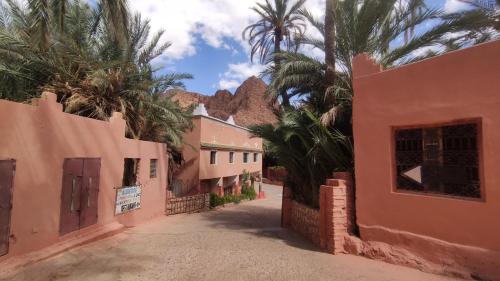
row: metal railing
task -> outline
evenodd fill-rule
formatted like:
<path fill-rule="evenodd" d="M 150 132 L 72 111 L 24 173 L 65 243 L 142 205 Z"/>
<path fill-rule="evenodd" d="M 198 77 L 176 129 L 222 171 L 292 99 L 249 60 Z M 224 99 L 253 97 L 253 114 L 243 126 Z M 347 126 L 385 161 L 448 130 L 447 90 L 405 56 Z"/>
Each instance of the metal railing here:
<path fill-rule="evenodd" d="M 166 215 L 172 215 L 184 213 L 191 213 L 203 211 L 208 210 L 210 206 L 210 196 L 207 192 L 202 194 L 193 195 L 189 196 L 178 197 L 168 198 L 166 206 Z"/>

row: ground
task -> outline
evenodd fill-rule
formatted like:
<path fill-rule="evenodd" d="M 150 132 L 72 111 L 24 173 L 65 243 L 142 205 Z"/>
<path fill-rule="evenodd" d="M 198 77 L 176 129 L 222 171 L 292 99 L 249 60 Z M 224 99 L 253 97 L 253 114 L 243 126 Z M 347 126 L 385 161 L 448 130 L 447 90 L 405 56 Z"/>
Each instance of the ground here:
<path fill-rule="evenodd" d="M 204 213 L 163 217 L 128 230 L 112 237 L 76 248 L 49 259 L 27 267 L 15 275 L 3 280 L 19 281 L 24 280 L 36 281 L 57 280 L 89 280 L 93 281 L 108 280 L 177 280 L 229 280 L 371 280 L 451 280 L 444 277 L 428 274 L 412 269 L 349 255 L 339 255 L 335 256 L 325 253 L 302 237 L 288 230 L 280 228 L 281 188 L 265 185 L 267 199 L 234 205 Z"/>

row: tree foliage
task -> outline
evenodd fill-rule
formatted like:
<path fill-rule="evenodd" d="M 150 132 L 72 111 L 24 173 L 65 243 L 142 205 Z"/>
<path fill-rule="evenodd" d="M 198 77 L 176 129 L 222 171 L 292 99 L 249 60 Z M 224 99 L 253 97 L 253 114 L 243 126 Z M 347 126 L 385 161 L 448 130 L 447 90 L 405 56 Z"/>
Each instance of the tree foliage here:
<path fill-rule="evenodd" d="M 286 51 L 291 51 L 297 48 L 296 39 L 302 37 L 305 29 L 305 24 L 303 16 L 299 11 L 307 0 L 298 0 L 292 4 L 289 0 L 274 0 L 274 4 L 271 4 L 270 0 L 266 0 L 265 3 L 258 3 L 251 9 L 259 15 L 259 20 L 245 28 L 243 32 L 243 39 L 248 41 L 251 46 L 250 57 L 252 62 L 257 54 L 261 63 L 269 64 L 272 62 L 276 69 L 280 69 L 280 59 L 276 54 L 280 53 L 283 45 Z M 289 104 L 289 99 L 285 92 L 281 94 L 283 104 Z"/>
<path fill-rule="evenodd" d="M 384 66 L 390 68 L 417 61 L 452 50 L 494 39 L 499 34 L 493 31 L 498 23 L 493 15 L 477 9 L 447 15 L 442 10 L 426 7 L 422 0 L 403 1 L 399 0 L 326 0 L 326 20 L 317 18 L 307 10 L 300 10 L 301 15 L 318 31 L 321 37 L 315 38 L 303 36 L 298 38 L 298 43 L 316 48 L 325 53 L 325 61 L 299 52 L 283 52 L 273 54 L 280 63 L 279 67 L 269 64 L 263 75 L 272 77 L 267 93 L 276 99 L 285 93 L 288 100 L 294 100 L 296 104 L 283 104 L 278 124 L 252 127 L 253 134 L 264 138 L 267 150 L 278 158 L 279 164 L 287 168 L 289 179 L 288 184 L 294 192 L 294 196 L 313 206 L 317 206 L 319 187 L 334 170 L 354 171 L 352 144 L 352 100 L 353 96 L 352 73 L 352 61 L 355 56 L 366 52 Z"/>
<path fill-rule="evenodd" d="M 191 127 L 191 113 L 180 108 L 178 104 L 161 95 L 169 88 L 184 87 L 182 80 L 192 78 L 191 74 L 179 73 L 157 73 L 159 69 L 154 66 L 153 60 L 161 56 L 170 45 L 169 41 L 162 44 L 163 30 L 151 35 L 149 21 L 144 19 L 138 14 L 130 15 L 128 11 L 126 1 L 99 1 L 96 8 L 91 8 L 86 2 L 57 0 L 49 1 L 35 0 L 19 3 L 13 0 L 6 0 L 6 5 L 0 6 L 0 98 L 24 102 L 39 96 L 42 91 L 50 91 L 56 93 L 66 112 L 100 120 L 108 120 L 114 112 L 122 112 L 127 125 L 127 137 L 168 143 L 170 149 L 180 148 L 183 132 Z"/>

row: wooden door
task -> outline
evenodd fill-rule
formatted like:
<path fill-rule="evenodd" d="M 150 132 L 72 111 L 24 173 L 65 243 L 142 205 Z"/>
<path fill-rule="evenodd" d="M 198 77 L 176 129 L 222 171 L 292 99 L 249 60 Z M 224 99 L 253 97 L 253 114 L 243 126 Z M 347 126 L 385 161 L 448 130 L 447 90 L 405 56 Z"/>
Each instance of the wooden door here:
<path fill-rule="evenodd" d="M 100 159 L 84 159 L 83 177 L 84 183 L 82 192 L 81 201 L 80 228 L 86 227 L 97 223 L 98 213 L 98 195 L 99 191 L 100 169 Z"/>
<path fill-rule="evenodd" d="M 63 166 L 63 178 L 61 200 L 60 229 L 60 234 L 65 234 L 79 229 L 80 221 L 81 201 L 81 197 L 83 181 L 83 159 L 65 159 Z"/>
<path fill-rule="evenodd" d="M 8 253 L 9 249 L 10 223 L 12 204 L 12 191 L 15 168 L 15 160 L 1 160 L 0 163 L 0 256 L 6 255 Z"/>
<path fill-rule="evenodd" d="M 60 234 L 65 234 L 97 223 L 98 207 L 98 198 L 100 174 L 100 159 L 92 159 L 76 158 L 74 159 L 65 159 L 63 170 L 63 185 L 61 199 Z"/>

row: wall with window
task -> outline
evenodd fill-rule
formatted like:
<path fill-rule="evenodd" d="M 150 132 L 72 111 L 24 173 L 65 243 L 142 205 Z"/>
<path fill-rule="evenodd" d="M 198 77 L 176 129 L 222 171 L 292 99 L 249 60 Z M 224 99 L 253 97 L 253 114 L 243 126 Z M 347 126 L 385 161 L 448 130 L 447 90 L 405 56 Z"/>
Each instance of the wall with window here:
<path fill-rule="evenodd" d="M 165 144 L 134 140 L 125 138 L 125 122 L 120 114 L 115 113 L 109 122 L 86 118 L 62 112 L 62 106 L 56 102 L 55 94 L 45 93 L 31 105 L 0 100 L 0 159 L 14 159 L 16 163 L 13 187 L 12 206 L 10 225 L 10 245 L 8 254 L 0 257 L 0 261 L 15 256 L 31 252 L 58 243 L 65 242 L 66 247 L 88 234 L 102 230 L 111 225 L 122 225 L 131 226 L 164 213 L 166 196 L 168 163 Z M 89 227 L 66 234 L 60 232 L 63 179 L 63 167 L 66 159 L 90 158 L 99 160 L 99 190 L 97 200 L 97 222 Z M 115 215 L 116 189 L 123 185 L 124 165 L 125 158 L 140 159 L 135 181 L 142 186 L 141 208 L 119 215 Z M 156 159 L 156 177 L 151 177 L 150 159 Z"/>
<path fill-rule="evenodd" d="M 383 241 L 405 247 L 439 264 L 446 258 L 480 272 L 500 270 L 500 221 L 498 217 L 500 210 L 500 96 L 499 88 L 500 41 L 496 41 L 430 59 L 417 63 L 385 71 L 364 54 L 354 59 L 354 124 L 357 220 L 362 239 Z"/>
<path fill-rule="evenodd" d="M 230 177 L 241 175 L 244 170 L 254 173 L 260 173 L 262 169 L 262 139 L 253 137 L 247 129 L 207 116 L 198 116 L 193 117 L 193 130 L 189 131 L 184 134 L 184 140 L 186 144 L 183 148 L 183 156 L 185 161 L 181 168 L 174 175 L 174 184 L 172 185 L 171 196 L 179 196 L 217 190 L 219 180 L 224 177 Z M 248 161 L 244 163 L 244 153 L 248 153 Z M 254 154 L 257 154 L 256 161 L 254 161 Z"/>
<path fill-rule="evenodd" d="M 199 175 L 200 179 L 206 179 L 239 175 L 245 170 L 252 172 L 260 172 L 262 169 L 262 139 L 252 137 L 251 133 L 244 128 L 225 123 L 225 122 L 211 118 L 201 117 L 200 119 L 196 118 L 200 123 L 200 138 Z M 212 156 L 214 151 L 216 152 L 216 164 L 210 164 Z M 230 162 L 230 157 L 231 151 L 233 154 L 233 163 Z M 254 160 L 254 153 L 258 154 L 255 162 Z M 247 158 L 245 163 L 245 153 Z"/>

